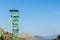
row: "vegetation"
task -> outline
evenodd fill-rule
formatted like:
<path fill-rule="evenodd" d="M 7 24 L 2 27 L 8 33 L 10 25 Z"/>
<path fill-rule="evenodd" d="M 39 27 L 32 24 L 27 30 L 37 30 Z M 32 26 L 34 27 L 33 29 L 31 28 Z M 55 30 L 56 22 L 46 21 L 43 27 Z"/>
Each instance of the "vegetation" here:
<path fill-rule="evenodd" d="M 15 36 L 12 35 L 14 34 L 7 32 L 5 32 L 1 35 L 0 40 L 13 40 L 13 39 Z M 17 39 L 21 40 L 25 40 L 26 39 L 20 38 Z M 18 37 L 16 37 L 16 38 L 17 38 Z M 16 39 L 15 38 L 15 40 L 16 40 Z"/>

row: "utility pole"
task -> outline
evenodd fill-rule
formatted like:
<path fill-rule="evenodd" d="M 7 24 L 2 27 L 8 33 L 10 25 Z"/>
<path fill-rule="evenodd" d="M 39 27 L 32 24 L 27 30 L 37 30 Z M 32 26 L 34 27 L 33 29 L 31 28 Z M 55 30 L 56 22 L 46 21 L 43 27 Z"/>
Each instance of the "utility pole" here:
<path fill-rule="evenodd" d="M 9 10 L 11 13 L 11 17 L 13 18 L 12 21 L 12 33 L 16 36 L 12 38 L 14 39 L 12 40 L 19 40 L 18 36 L 19 34 L 19 15 L 18 10 Z"/>

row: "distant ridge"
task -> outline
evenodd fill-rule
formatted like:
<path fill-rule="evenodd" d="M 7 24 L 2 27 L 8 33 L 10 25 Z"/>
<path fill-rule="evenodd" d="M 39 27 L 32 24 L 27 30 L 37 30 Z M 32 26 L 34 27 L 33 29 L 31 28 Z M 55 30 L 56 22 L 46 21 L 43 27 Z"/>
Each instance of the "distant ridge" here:
<path fill-rule="evenodd" d="M 38 39 L 39 40 L 48 40 L 44 37 L 35 35 L 34 37 Z"/>
<path fill-rule="evenodd" d="M 55 34 L 57 35 L 51 35 L 44 38 L 46 38 L 50 40 L 52 40 L 52 38 L 55 38 L 59 35 Z"/>

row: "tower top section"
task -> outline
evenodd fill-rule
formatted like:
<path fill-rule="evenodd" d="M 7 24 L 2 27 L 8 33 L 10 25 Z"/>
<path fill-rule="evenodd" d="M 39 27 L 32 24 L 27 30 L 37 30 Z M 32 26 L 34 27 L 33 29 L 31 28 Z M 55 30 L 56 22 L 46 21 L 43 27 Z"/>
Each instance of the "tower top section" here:
<path fill-rule="evenodd" d="M 11 13 L 11 17 L 19 17 L 18 10 L 9 10 Z"/>
<path fill-rule="evenodd" d="M 11 12 L 18 12 L 18 10 L 8 10 Z"/>

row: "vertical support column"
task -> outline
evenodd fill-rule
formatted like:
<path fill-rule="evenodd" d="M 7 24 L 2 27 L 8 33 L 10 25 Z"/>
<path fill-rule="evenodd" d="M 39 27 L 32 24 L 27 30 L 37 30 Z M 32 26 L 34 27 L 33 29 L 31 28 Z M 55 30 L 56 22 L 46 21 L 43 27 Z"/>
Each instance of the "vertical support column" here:
<path fill-rule="evenodd" d="M 18 37 L 19 31 L 19 17 L 18 10 L 9 10 L 11 13 L 11 17 L 13 17 L 12 24 L 12 33 L 16 36 L 14 39 L 15 40 L 15 39 L 18 40 L 16 37 Z"/>

